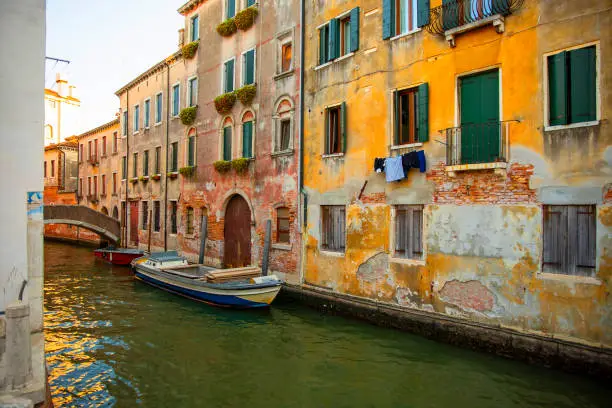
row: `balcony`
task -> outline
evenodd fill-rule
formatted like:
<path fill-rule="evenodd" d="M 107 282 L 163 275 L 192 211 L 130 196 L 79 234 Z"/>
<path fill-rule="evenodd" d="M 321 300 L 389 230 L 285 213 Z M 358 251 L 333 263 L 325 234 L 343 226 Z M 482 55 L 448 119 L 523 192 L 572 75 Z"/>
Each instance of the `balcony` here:
<path fill-rule="evenodd" d="M 504 22 L 505 17 L 517 11 L 522 7 L 524 0 L 445 0 L 443 5 L 430 9 L 430 21 L 426 28 L 430 33 L 443 35 L 451 47 L 455 47 L 455 39 L 456 35 L 487 25 L 493 25 L 498 33 L 502 33 L 505 29 Z"/>
<path fill-rule="evenodd" d="M 453 173 L 457 171 L 489 169 L 494 169 L 498 172 L 506 170 L 509 147 L 509 122 L 490 122 L 465 125 L 441 130 L 440 132 L 446 139 L 446 172 Z"/>

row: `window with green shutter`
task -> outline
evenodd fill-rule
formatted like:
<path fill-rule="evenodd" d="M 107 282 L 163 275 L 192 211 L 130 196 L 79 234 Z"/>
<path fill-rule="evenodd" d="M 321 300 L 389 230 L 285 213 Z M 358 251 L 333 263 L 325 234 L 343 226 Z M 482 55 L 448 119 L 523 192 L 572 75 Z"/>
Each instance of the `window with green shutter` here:
<path fill-rule="evenodd" d="M 170 171 L 173 172 L 177 172 L 178 170 L 178 142 L 173 142 L 171 145 L 171 154 L 172 152 L 171 158 L 171 162 Z"/>
<path fill-rule="evenodd" d="M 188 166 L 195 166 L 195 136 L 190 136 L 188 140 Z"/>
<path fill-rule="evenodd" d="M 255 49 L 252 49 L 243 54 L 243 85 L 247 85 L 255 83 Z"/>
<path fill-rule="evenodd" d="M 401 145 L 428 141 L 428 84 L 426 83 L 417 87 L 401 90 L 394 92 L 394 141 L 395 145 Z"/>
<path fill-rule="evenodd" d="M 320 65 L 324 64 L 329 61 L 328 57 L 329 53 L 328 51 L 329 35 L 329 24 L 326 24 L 319 29 L 319 43 L 320 41 L 319 50 L 319 63 Z"/>
<path fill-rule="evenodd" d="M 149 174 L 149 151 L 147 150 L 144 151 L 143 160 L 143 176 L 148 176 Z"/>
<path fill-rule="evenodd" d="M 232 128 L 228 126 L 228 127 L 223 128 L 223 160 L 227 161 L 231 161 L 232 159 Z"/>
<path fill-rule="evenodd" d="M 226 0 L 226 17 L 227 19 L 232 18 L 235 16 L 236 12 L 236 0 Z"/>
<path fill-rule="evenodd" d="M 327 108 L 325 114 L 325 154 L 337 154 L 346 152 L 347 141 L 346 139 L 347 135 L 346 126 L 347 128 L 346 117 L 346 103 L 344 102 L 340 105 Z"/>
<path fill-rule="evenodd" d="M 596 86 L 596 48 L 595 45 L 562 52 L 547 57 L 548 66 L 549 126 L 555 126 L 587 122 L 597 120 Z"/>
<path fill-rule="evenodd" d="M 223 93 L 234 92 L 234 59 L 229 60 L 224 63 L 223 88 Z"/>
<path fill-rule="evenodd" d="M 242 126 L 242 150 L 244 158 L 249 158 L 253 157 L 252 150 L 253 126 L 253 121 L 244 122 Z"/>
<path fill-rule="evenodd" d="M 388 39 L 392 37 L 412 32 L 429 23 L 429 16 L 430 0 L 383 0 L 383 39 Z"/>

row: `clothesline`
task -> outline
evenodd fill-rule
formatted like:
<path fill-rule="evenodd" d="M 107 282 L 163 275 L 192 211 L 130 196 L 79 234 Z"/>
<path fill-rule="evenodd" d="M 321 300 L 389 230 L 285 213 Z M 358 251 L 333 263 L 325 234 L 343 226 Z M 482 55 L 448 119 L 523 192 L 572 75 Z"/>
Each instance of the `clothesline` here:
<path fill-rule="evenodd" d="M 406 153 L 397 157 L 377 158 L 374 159 L 374 170 L 378 173 L 385 172 L 387 182 L 399 181 L 407 177 L 408 173 L 411 168 L 418 168 L 422 174 L 426 171 L 426 163 L 425 154 L 423 150 Z"/>

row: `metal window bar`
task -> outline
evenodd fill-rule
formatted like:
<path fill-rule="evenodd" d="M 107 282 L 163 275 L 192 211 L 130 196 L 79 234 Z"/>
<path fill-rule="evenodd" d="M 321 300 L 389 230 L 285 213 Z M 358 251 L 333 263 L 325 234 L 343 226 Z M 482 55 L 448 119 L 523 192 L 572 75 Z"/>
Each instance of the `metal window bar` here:
<path fill-rule="evenodd" d="M 483 163 L 506 162 L 508 159 L 509 124 L 511 121 L 495 122 L 470 124 L 457 127 L 444 129 L 440 131 L 446 137 L 446 161 L 447 165 L 454 165 Z"/>

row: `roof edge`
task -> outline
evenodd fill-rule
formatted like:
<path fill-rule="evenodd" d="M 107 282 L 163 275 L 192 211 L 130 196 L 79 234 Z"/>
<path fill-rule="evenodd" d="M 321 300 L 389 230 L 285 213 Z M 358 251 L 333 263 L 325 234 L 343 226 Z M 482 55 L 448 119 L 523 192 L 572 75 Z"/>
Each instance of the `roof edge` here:
<path fill-rule="evenodd" d="M 179 59 L 182 55 L 182 50 L 179 49 L 178 51 L 154 65 L 150 68 L 139 75 L 134 79 L 125 85 L 115 92 L 115 95 L 119 97 L 123 93 L 150 76 L 156 72 L 160 70 L 165 66 Z"/>
<path fill-rule="evenodd" d="M 75 137 L 78 139 L 107 129 L 117 124 L 118 126 L 119 122 L 119 118 L 116 118 L 116 119 L 101 125 L 97 127 L 87 131 Z"/>
<path fill-rule="evenodd" d="M 185 15 L 186 14 L 194 8 L 205 1 L 206 0 L 189 0 L 184 4 L 177 10 L 181 15 Z"/>

